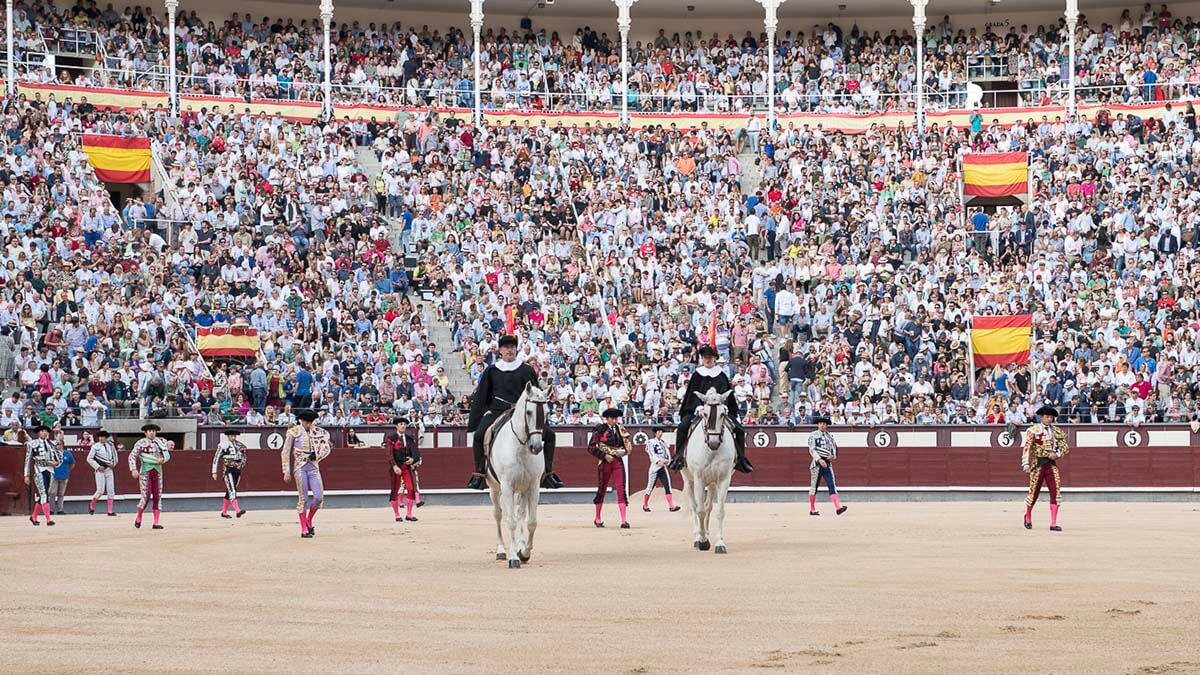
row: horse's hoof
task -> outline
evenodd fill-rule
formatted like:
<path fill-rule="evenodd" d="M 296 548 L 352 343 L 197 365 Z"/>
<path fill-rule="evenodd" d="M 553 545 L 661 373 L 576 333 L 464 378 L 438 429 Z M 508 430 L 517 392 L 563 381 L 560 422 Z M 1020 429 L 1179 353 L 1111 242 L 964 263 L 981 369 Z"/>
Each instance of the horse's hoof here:
<path fill-rule="evenodd" d="M 698 549 L 700 548 L 700 542 L 698 541 L 694 541 L 693 544 L 693 548 Z"/>
<path fill-rule="evenodd" d="M 723 545 L 719 545 L 715 547 L 715 553 L 718 554 L 726 554 L 727 550 L 725 546 Z"/>
<path fill-rule="evenodd" d="M 501 561 L 506 560 L 506 556 L 505 553 L 497 553 L 496 556 L 496 560 Z"/>
<path fill-rule="evenodd" d="M 531 557 L 530 553 L 523 551 L 518 552 L 518 557 L 522 563 L 529 561 Z"/>
<path fill-rule="evenodd" d="M 698 543 L 699 550 L 704 551 L 708 551 L 711 547 L 711 543 L 708 541 L 703 541 Z"/>
<path fill-rule="evenodd" d="M 519 569 L 521 566 L 521 561 L 518 559 L 513 559 L 508 561 L 508 569 Z"/>

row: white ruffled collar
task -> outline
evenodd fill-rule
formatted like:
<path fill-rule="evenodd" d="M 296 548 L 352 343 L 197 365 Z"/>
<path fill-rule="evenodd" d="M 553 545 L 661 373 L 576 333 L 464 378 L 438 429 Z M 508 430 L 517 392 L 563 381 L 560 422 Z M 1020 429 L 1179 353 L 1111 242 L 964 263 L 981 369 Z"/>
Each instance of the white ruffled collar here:
<path fill-rule="evenodd" d="M 507 362 L 501 359 L 497 360 L 494 364 L 496 368 L 504 372 L 510 372 L 514 371 L 522 365 L 523 365 L 523 360 L 518 357 L 511 362 Z"/>
<path fill-rule="evenodd" d="M 707 377 L 716 377 L 724 372 L 720 367 L 716 366 L 710 367 L 698 366 L 695 371 L 701 375 Z"/>

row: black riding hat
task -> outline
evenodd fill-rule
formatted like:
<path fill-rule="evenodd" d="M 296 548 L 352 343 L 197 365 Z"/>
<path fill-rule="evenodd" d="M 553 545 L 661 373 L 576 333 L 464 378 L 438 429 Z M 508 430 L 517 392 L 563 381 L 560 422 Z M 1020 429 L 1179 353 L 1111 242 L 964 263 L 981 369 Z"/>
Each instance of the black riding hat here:
<path fill-rule="evenodd" d="M 818 415 L 813 418 L 813 424 L 816 425 L 821 423 L 830 424 L 832 423 L 830 417 L 822 415 Z"/>
<path fill-rule="evenodd" d="M 315 410 L 307 409 L 299 412 L 296 416 L 298 420 L 305 421 L 314 421 L 319 417 Z"/>
<path fill-rule="evenodd" d="M 622 412 L 617 408 L 613 407 L 605 410 L 602 414 L 602 418 L 618 418 L 622 416 Z"/>
<path fill-rule="evenodd" d="M 498 347 L 504 347 L 508 346 L 517 347 L 518 345 L 518 340 L 515 336 L 511 335 L 506 335 L 499 338 L 498 343 Z"/>
<path fill-rule="evenodd" d="M 157 424 L 150 422 L 152 423 L 147 423 L 142 426 L 141 429 L 142 432 L 151 431 L 160 431 L 161 427 Z"/>
<path fill-rule="evenodd" d="M 1036 416 L 1049 415 L 1054 417 L 1058 417 L 1058 412 L 1054 407 L 1046 405 L 1048 406 L 1043 406 L 1036 411 Z"/>

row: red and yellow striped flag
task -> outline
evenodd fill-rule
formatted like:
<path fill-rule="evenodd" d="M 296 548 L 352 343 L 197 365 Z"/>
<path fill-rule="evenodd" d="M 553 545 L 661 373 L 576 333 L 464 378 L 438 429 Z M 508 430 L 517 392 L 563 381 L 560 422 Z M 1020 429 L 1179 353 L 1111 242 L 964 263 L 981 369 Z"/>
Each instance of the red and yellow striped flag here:
<path fill-rule="evenodd" d="M 1024 152 L 1007 152 L 1003 153 L 979 154 L 964 155 L 962 159 L 963 177 L 963 195 L 969 197 L 990 197 L 1020 196 L 1028 194 L 1028 155 Z"/>
<path fill-rule="evenodd" d="M 253 358 L 258 354 L 260 347 L 260 340 L 256 329 L 238 326 L 227 328 L 198 328 L 196 337 L 197 347 L 203 357 L 208 358 L 234 357 L 243 358 Z"/>
<path fill-rule="evenodd" d="M 978 368 L 1009 364 L 1028 364 L 1030 353 L 1030 341 L 1032 333 L 1032 325 L 1031 314 L 1006 316 L 977 316 L 972 319 L 971 343 L 974 357 L 974 366 Z"/>
<path fill-rule="evenodd" d="M 125 137 L 89 134 L 84 134 L 82 142 L 83 149 L 87 155 L 98 179 L 110 183 L 150 183 L 151 149 L 149 137 Z"/>

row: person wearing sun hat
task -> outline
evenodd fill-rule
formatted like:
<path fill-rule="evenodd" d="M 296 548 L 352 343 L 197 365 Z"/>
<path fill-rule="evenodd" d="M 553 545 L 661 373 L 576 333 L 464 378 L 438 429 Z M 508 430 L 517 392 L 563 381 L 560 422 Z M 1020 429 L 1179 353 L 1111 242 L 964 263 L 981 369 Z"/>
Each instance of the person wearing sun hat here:
<path fill-rule="evenodd" d="M 318 464 L 331 454 L 331 444 L 328 432 L 315 424 L 319 414 L 310 408 L 297 413 L 299 424 L 288 429 L 281 452 L 282 471 L 285 483 L 295 482 L 298 497 L 297 508 L 302 538 L 312 538 L 315 534 L 313 518 L 323 503 L 323 481 Z"/>
<path fill-rule="evenodd" d="M 170 460 L 169 443 L 156 435 L 160 430 L 160 426 L 150 421 L 140 428 L 146 436 L 135 444 L 128 458 L 128 465 L 134 479 L 138 480 L 140 497 L 134 524 L 135 528 L 140 528 L 144 511 L 148 504 L 152 507 L 153 521 L 152 529 L 159 530 L 164 529 L 160 522 L 161 498 L 164 487 L 162 466 Z"/>
<path fill-rule="evenodd" d="M 619 422 L 622 412 L 616 408 L 607 408 L 602 415 L 604 422 L 593 428 L 588 448 L 589 452 L 598 459 L 597 471 L 598 489 L 593 501 L 595 508 L 594 526 L 598 528 L 603 527 L 601 516 L 603 505 L 608 488 L 612 487 L 616 496 L 621 522 L 621 529 L 630 528 L 627 518 L 628 497 L 626 487 L 624 458 L 628 456 L 631 446 L 629 433 Z"/>
<path fill-rule="evenodd" d="M 48 527 L 54 525 L 50 504 L 50 487 L 54 471 L 61 461 L 61 456 L 55 444 L 47 439 L 48 430 L 44 425 L 38 424 L 27 429 L 28 435 L 32 437 L 26 444 L 26 453 L 23 467 L 24 483 L 33 487 L 35 496 L 30 522 L 35 526 L 40 524 L 38 520 L 39 513 L 45 513 Z"/>
<path fill-rule="evenodd" d="M 1036 414 L 1041 422 L 1031 426 L 1026 433 L 1022 454 L 1022 470 L 1029 474 L 1029 487 L 1025 502 L 1026 508 L 1023 524 L 1026 529 L 1032 529 L 1032 509 L 1038 498 L 1042 484 L 1045 483 L 1049 492 L 1051 521 L 1049 530 L 1054 531 L 1062 531 L 1057 521 L 1060 506 L 1062 485 L 1057 461 L 1070 452 L 1065 431 L 1055 424 L 1058 414 L 1056 409 L 1047 405 L 1037 410 Z"/>
<path fill-rule="evenodd" d="M 225 438 L 219 445 L 214 455 L 212 467 L 212 476 L 214 480 L 218 480 L 218 471 L 225 486 L 225 492 L 221 517 L 227 519 L 231 518 L 228 512 L 231 504 L 237 517 L 241 518 L 246 512 L 239 508 L 238 502 L 237 487 L 246 464 L 248 455 L 246 446 L 238 440 L 239 431 L 235 429 L 226 429 L 223 433 Z"/>

